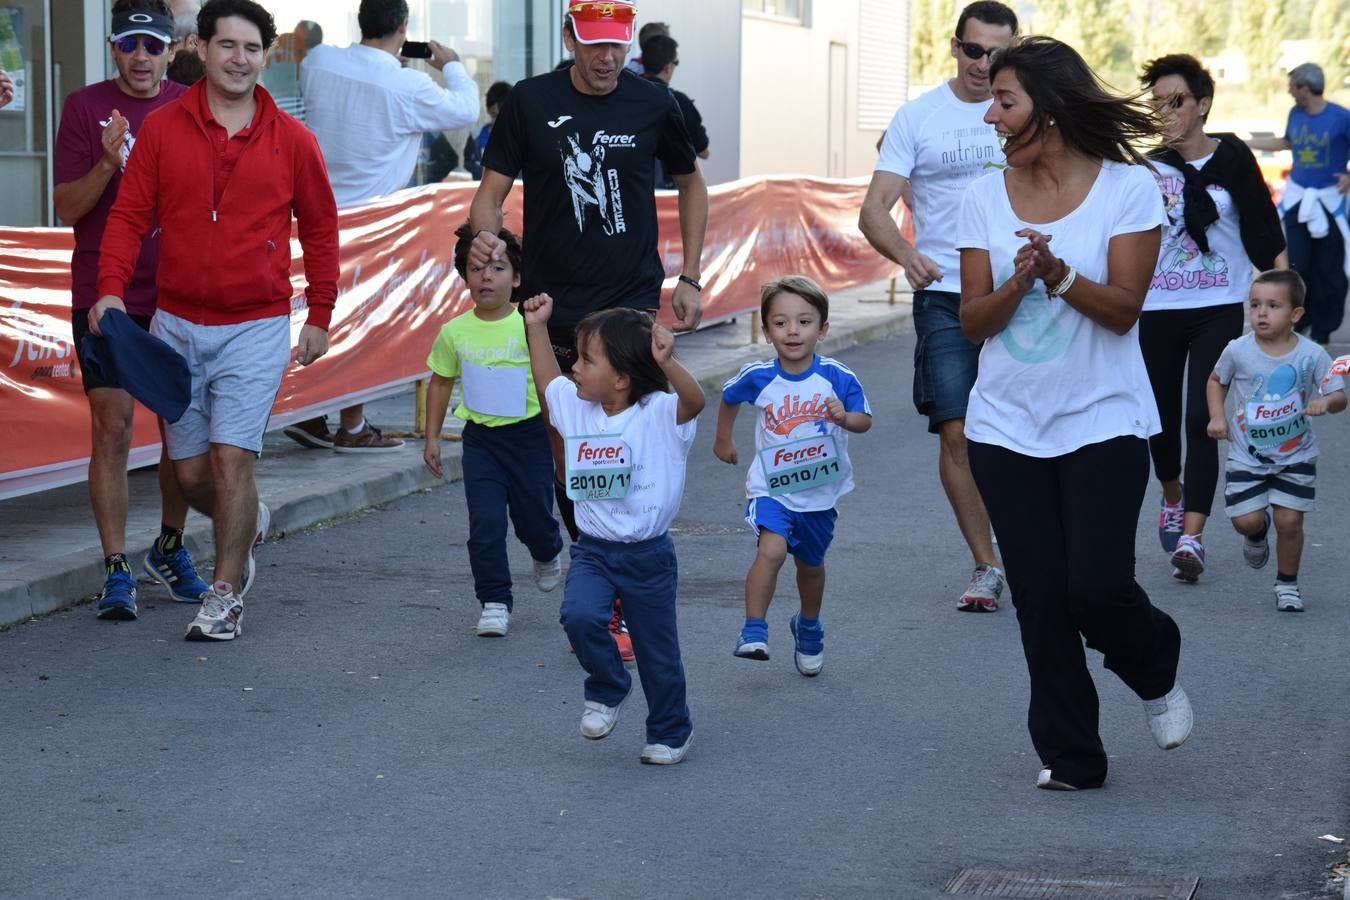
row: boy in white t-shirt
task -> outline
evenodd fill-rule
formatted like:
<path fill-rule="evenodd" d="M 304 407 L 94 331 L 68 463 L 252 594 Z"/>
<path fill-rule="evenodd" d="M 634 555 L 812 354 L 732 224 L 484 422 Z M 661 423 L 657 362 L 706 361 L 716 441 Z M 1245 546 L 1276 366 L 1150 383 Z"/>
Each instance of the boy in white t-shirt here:
<path fill-rule="evenodd" d="M 426 362 L 432 374 L 427 396 L 424 462 L 435 477 L 442 477 L 440 436 L 455 381 L 460 380 L 462 396 L 454 414 L 463 421 L 463 480 L 469 519 L 468 553 L 476 598 L 482 607 L 476 633 L 487 638 L 506 636 L 513 607 L 512 583 L 506 546 L 508 517 L 533 558 L 536 587 L 551 592 L 560 584 L 562 540 L 558 523 L 553 514 L 553 461 L 537 391 L 532 378 L 524 322 L 512 297 L 520 282 L 521 244 L 516 235 L 504 229 L 498 233 L 506 248 L 501 258 L 481 267 L 468 262 L 468 249 L 474 237 L 467 223 L 456 230 L 455 267 L 470 289 L 475 306 L 442 327 Z"/>
<path fill-rule="evenodd" d="M 788 624 L 795 641 L 794 663 L 803 676 L 816 676 L 823 666 L 823 631 L 819 619 L 825 582 L 824 557 L 832 539 L 838 499 L 853 489 L 852 468 L 847 452 L 847 432 L 865 433 L 872 425 L 871 410 L 856 375 L 837 361 L 815 355 L 815 345 L 828 332 L 828 297 L 814 281 L 803 276 L 790 276 L 763 286 L 761 297 L 762 331 L 778 353 L 775 360 L 749 364 L 724 385 L 714 448 L 717 458 L 734 465 L 739 458 L 731 430 L 742 402 L 756 406 L 756 456 L 748 469 L 746 520 L 758 534 L 758 552 L 745 581 L 746 619 L 734 652 L 737 657 L 761 660 L 769 659 L 766 615 L 781 567 L 790 551 L 795 560 L 801 608 Z"/>
<path fill-rule="evenodd" d="M 1332 361 L 1324 348 L 1292 330 L 1304 313 L 1305 284 L 1297 272 L 1271 269 L 1253 279 L 1248 306 L 1252 332 L 1227 344 L 1207 384 L 1207 398 L 1211 419 L 1207 431 L 1212 438 L 1229 440 L 1225 493 L 1226 510 L 1236 530 L 1244 536 L 1244 558 L 1252 568 L 1262 568 L 1269 559 L 1268 531 L 1272 520 L 1277 532 L 1277 578 L 1274 590 L 1278 611 L 1303 611 L 1303 600 L 1297 581 L 1303 543 L 1303 516 L 1314 508 L 1318 448 L 1307 417 L 1342 411 L 1348 406 L 1342 376 L 1330 373 Z M 1225 416 L 1225 402 L 1231 388 L 1235 399 L 1232 419 Z"/>

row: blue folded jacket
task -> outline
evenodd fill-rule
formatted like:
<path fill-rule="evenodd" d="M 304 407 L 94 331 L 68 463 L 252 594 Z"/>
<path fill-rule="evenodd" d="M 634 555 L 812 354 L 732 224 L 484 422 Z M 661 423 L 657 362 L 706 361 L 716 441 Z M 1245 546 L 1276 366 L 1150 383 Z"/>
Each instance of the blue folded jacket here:
<path fill-rule="evenodd" d="M 101 337 L 90 332 L 85 334 L 83 341 L 84 364 L 101 380 L 111 387 L 120 387 L 169 423 L 178 421 L 189 406 L 191 395 L 191 374 L 186 360 L 168 344 L 144 330 L 122 311 L 111 309 L 104 313 L 100 321 Z"/>

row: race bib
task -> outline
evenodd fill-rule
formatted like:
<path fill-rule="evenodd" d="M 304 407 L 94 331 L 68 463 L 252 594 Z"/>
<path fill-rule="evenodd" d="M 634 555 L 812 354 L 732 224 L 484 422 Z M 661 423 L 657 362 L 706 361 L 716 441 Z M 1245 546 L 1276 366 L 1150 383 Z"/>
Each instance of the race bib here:
<path fill-rule="evenodd" d="M 1308 426 L 1304 411 L 1304 404 L 1300 393 L 1296 391 L 1291 395 L 1275 401 L 1248 401 L 1245 412 L 1248 443 L 1259 450 L 1277 448 L 1289 441 L 1300 437 L 1307 432 Z"/>
<path fill-rule="evenodd" d="M 632 462 L 631 450 L 621 437 L 612 435 L 585 435 L 565 438 L 566 459 L 565 474 L 567 496 L 574 501 L 623 499 L 626 495 L 631 482 Z"/>
<path fill-rule="evenodd" d="M 480 414 L 503 417 L 524 418 L 527 406 L 527 370 L 521 367 L 509 366 L 488 366 L 465 362 L 461 373 L 464 405 L 469 409 Z"/>
<path fill-rule="evenodd" d="M 844 475 L 835 438 L 831 435 L 820 435 L 763 449 L 758 453 L 770 496 L 775 496 L 814 488 L 840 480 Z"/>

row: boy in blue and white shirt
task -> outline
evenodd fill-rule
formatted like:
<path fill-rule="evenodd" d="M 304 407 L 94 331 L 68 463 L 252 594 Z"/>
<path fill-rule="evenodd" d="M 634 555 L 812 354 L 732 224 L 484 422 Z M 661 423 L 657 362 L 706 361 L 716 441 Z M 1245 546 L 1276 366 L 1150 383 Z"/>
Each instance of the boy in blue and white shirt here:
<path fill-rule="evenodd" d="M 789 276 L 764 286 L 760 297 L 763 332 L 778 354 L 775 360 L 749 364 L 724 385 L 714 447 L 717 458 L 734 465 L 739 457 L 731 431 L 742 402 L 756 406 L 756 459 L 748 466 L 746 520 L 758 533 L 758 552 L 747 576 L 745 592 L 746 619 L 734 654 L 742 658 L 768 660 L 767 615 L 779 572 L 789 552 L 795 559 L 801 608 L 788 623 L 795 642 L 794 661 L 801 675 L 816 676 L 823 666 L 823 630 L 819 621 L 825 582 L 824 557 L 832 539 L 838 499 L 853 489 L 852 467 L 847 452 L 847 433 L 865 433 L 872 425 L 870 408 L 858 378 L 838 361 L 815 355 L 815 345 L 828 331 L 828 297 L 815 282 L 805 276 Z"/>

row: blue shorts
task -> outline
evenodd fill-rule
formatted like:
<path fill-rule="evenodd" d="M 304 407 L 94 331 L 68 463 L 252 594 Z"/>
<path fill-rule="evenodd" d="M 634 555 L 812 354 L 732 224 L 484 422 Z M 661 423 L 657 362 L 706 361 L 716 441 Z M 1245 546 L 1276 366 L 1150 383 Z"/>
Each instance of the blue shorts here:
<path fill-rule="evenodd" d="M 813 566 L 822 566 L 827 551 L 832 541 L 837 514 L 835 509 L 804 512 L 789 510 L 774 498 L 758 497 L 749 499 L 744 520 L 758 533 L 762 530 L 767 530 L 785 537 L 789 553 L 802 563 Z"/>
<path fill-rule="evenodd" d="M 969 395 L 976 381 L 980 346 L 972 343 L 965 337 L 960 328 L 960 295 L 952 292 L 923 290 L 915 292 L 913 302 L 913 317 L 917 338 L 914 358 L 915 374 L 913 386 L 914 405 L 920 414 L 928 416 L 930 433 L 938 433 L 940 423 L 965 418 Z"/>

